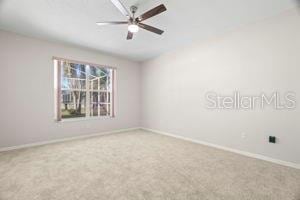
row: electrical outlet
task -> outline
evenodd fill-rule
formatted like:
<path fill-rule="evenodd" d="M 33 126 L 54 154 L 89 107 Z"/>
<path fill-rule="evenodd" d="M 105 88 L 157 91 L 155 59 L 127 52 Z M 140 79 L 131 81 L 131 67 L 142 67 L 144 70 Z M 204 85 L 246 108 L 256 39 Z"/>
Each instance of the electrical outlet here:
<path fill-rule="evenodd" d="M 269 136 L 269 143 L 276 143 L 276 137 L 274 136 Z"/>

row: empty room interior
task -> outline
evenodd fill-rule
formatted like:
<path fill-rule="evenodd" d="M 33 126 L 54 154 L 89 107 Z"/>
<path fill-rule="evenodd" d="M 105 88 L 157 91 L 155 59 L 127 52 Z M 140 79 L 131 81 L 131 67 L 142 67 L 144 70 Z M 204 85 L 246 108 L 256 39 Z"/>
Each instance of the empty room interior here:
<path fill-rule="evenodd" d="M 185 1 L 159 0 L 0 0 L 0 67 L 1 71 L 0 86 L 0 200 L 300 200 L 300 0 L 189 0 Z"/>

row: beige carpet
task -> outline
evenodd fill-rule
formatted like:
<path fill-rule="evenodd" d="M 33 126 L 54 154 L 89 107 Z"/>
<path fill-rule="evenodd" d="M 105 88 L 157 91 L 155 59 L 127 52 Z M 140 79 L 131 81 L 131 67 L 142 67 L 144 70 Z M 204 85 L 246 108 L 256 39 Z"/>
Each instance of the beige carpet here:
<path fill-rule="evenodd" d="M 144 131 L 134 131 L 116 134 L 37 147 L 0 153 L 0 200 L 102 200 L 118 199 L 139 200 L 146 199 L 183 200 L 187 199 L 208 200 L 300 200 L 300 170 L 293 169 L 200 145 Z"/>

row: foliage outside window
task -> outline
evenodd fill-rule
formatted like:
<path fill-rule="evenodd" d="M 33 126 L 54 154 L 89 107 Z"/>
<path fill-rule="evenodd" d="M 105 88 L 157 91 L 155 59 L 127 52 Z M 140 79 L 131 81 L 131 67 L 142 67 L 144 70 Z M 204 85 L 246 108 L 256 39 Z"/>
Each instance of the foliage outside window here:
<path fill-rule="evenodd" d="M 115 70 L 111 68 L 97 65 L 80 63 L 73 61 L 54 59 L 55 75 L 55 91 L 56 95 L 55 102 L 56 107 L 55 110 L 56 119 L 59 121 L 63 119 L 76 118 L 102 117 L 106 116 L 110 117 L 114 117 L 113 93 L 114 89 L 114 76 Z"/>

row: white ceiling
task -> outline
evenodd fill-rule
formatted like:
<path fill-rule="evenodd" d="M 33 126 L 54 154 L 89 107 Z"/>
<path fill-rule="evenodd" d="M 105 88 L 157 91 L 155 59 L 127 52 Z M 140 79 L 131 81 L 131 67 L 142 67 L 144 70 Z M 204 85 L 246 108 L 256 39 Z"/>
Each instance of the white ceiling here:
<path fill-rule="evenodd" d="M 153 25 L 166 31 L 162 36 L 161 36 L 142 30 L 136 35 L 132 41 L 126 41 L 127 29 L 126 25 L 98 27 L 95 22 L 99 21 L 122 20 L 125 19 L 109 0 L 0 0 L 0 29 L 16 32 L 35 37 L 68 43 L 85 47 L 129 58 L 138 61 L 142 61 L 156 56 L 167 51 L 184 46 L 196 40 L 203 40 L 229 30 L 276 15 L 288 9 L 296 7 L 296 2 L 292 0 L 120 0 L 128 7 L 134 4 L 139 6 L 138 15 L 161 3 L 165 4 L 168 11 L 146 21 L 147 24 Z"/>

